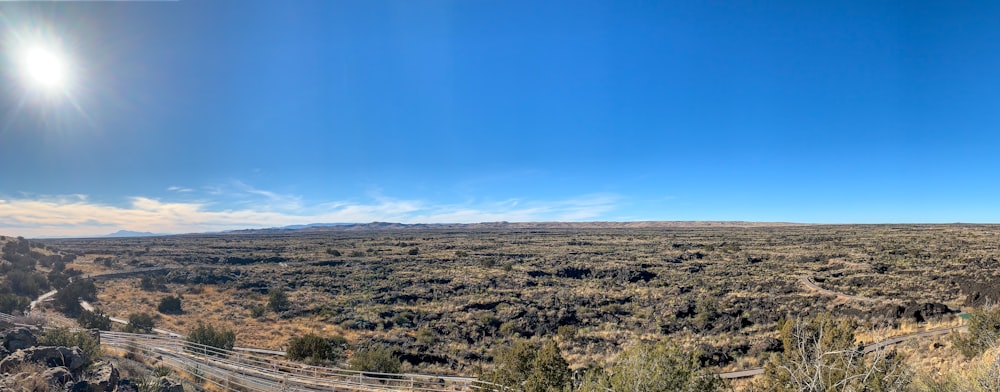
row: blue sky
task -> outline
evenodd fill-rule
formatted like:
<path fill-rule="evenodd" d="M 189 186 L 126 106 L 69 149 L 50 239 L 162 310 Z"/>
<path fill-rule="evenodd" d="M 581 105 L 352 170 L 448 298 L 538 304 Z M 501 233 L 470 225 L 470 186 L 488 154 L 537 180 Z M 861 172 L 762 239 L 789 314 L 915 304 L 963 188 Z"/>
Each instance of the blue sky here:
<path fill-rule="evenodd" d="M 321 222 L 402 222 L 710 220 L 785 221 L 819 223 L 1000 222 L 997 203 L 1000 136 L 1000 3 L 885 1 L 806 2 L 800 1 L 556 2 L 408 0 L 402 1 L 221 1 L 49 3 L 0 3 L 4 74 L 0 88 L 0 233 L 25 236 L 94 235 L 121 229 L 176 233 Z M 25 45 L 42 45 L 65 56 L 70 73 L 58 92 L 38 90 L 17 66 Z"/>

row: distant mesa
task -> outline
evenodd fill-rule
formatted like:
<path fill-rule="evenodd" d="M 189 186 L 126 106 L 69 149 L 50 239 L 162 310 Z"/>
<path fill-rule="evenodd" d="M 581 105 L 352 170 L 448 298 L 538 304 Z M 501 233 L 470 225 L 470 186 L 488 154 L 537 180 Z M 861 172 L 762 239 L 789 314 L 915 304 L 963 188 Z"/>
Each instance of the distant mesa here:
<path fill-rule="evenodd" d="M 296 230 L 319 227 L 345 226 L 349 225 L 353 225 L 353 223 L 312 223 L 310 224 L 292 225 L 275 228 L 272 229 Z"/>
<path fill-rule="evenodd" d="M 124 230 L 119 230 L 119 231 L 105 235 L 104 237 L 139 237 L 160 236 L 165 234 L 160 234 L 149 232 L 140 232 Z"/>

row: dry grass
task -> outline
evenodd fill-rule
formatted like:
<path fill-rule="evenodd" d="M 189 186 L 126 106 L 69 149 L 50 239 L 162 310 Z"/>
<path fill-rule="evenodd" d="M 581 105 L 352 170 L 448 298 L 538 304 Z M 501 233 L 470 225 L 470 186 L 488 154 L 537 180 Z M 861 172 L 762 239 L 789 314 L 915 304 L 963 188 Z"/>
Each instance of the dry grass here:
<path fill-rule="evenodd" d="M 943 317 L 920 323 L 905 319 L 898 322 L 898 326 L 890 328 L 876 326 L 859 328 L 855 335 L 856 339 L 859 343 L 867 344 L 894 337 L 907 335 L 932 330 L 957 327 L 964 325 L 964 321 L 959 317 Z"/>
<path fill-rule="evenodd" d="M 49 368 L 41 364 L 26 362 L 17 365 L 7 371 L 0 380 L 0 390 L 16 392 L 55 392 L 63 389 L 48 382 L 42 374 Z"/>
<path fill-rule="evenodd" d="M 160 314 L 156 309 L 160 299 L 172 293 L 143 291 L 139 288 L 138 278 L 109 280 L 101 285 L 95 305 L 108 314 L 126 320 L 130 314 L 144 312 L 157 317 L 157 327 L 186 335 L 200 322 L 234 330 L 237 335 L 237 345 L 274 349 L 283 349 L 290 337 L 303 335 L 310 332 L 326 336 L 339 334 L 349 339 L 357 339 L 357 334 L 323 322 L 319 317 L 301 317 L 293 319 L 276 319 L 272 314 L 259 319 L 250 317 L 249 310 L 252 305 L 266 305 L 267 297 L 258 294 L 234 289 L 226 289 L 215 286 L 205 286 L 193 293 L 188 292 L 185 285 L 168 285 L 172 292 L 181 296 L 184 313 L 179 315 Z M 301 300 L 294 292 L 289 295 L 292 302 Z"/>
<path fill-rule="evenodd" d="M 697 350 L 725 358 L 720 368 L 732 369 L 759 365 L 766 354 L 744 355 L 767 336 L 773 337 L 778 320 L 826 311 L 859 319 L 863 326 L 857 339 L 868 341 L 959 323 L 948 316 L 923 325 L 903 320 L 892 329 L 864 333 L 869 321 L 884 318 L 886 303 L 862 303 L 819 296 L 805 289 L 795 278 L 803 274 L 821 279 L 824 289 L 904 303 L 944 303 L 956 308 L 965 304 L 964 281 L 1000 279 L 1000 264 L 989 260 L 1000 251 L 1000 226 L 899 226 L 679 227 L 471 229 L 380 231 L 322 231 L 286 234 L 189 236 L 133 239 L 52 240 L 60 248 L 87 253 L 78 263 L 93 264 L 97 257 L 112 257 L 115 268 L 166 265 L 210 266 L 208 274 L 224 275 L 232 281 L 189 292 L 190 286 L 172 283 L 167 290 L 183 295 L 185 315 L 162 315 L 158 326 L 185 333 L 199 320 L 237 330 L 239 345 L 281 348 L 290 337 L 306 333 L 343 334 L 352 343 L 381 342 L 395 346 L 403 353 L 432 354 L 449 360 L 447 370 L 466 373 L 477 364 L 489 361 L 490 349 L 516 336 L 540 339 L 554 335 L 559 326 L 569 322 L 580 329 L 575 339 L 560 340 L 560 347 L 573 367 L 609 363 L 622 347 L 636 340 L 671 339 Z M 100 282 L 100 306 L 110 314 L 123 318 L 138 310 L 153 314 L 160 298 L 168 294 L 139 291 L 137 278 Z M 249 316 L 250 307 L 266 303 L 262 292 L 274 287 L 285 287 L 296 309 L 283 319 L 270 312 L 258 320 Z M 416 329 L 432 329 L 437 342 L 427 347 L 413 342 Z M 393 321 L 407 313 L 413 317 L 402 325 Z"/>

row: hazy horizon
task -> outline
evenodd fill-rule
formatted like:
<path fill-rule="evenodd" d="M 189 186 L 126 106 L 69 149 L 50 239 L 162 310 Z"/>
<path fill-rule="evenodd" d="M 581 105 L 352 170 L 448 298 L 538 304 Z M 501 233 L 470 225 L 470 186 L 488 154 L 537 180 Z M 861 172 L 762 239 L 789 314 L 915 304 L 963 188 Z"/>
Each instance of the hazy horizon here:
<path fill-rule="evenodd" d="M 211 232 L 325 222 L 440 223 L 582 221 L 734 221 L 826 224 L 1000 222 L 996 201 L 999 135 L 994 129 L 1000 93 L 998 3 L 967 5 L 852 1 L 837 3 L 759 3 L 443 1 L 175 2 L 0 2 L 0 54 L 3 62 L 0 137 L 0 234 L 30 237 L 100 236 L 120 230 L 161 233 Z"/>

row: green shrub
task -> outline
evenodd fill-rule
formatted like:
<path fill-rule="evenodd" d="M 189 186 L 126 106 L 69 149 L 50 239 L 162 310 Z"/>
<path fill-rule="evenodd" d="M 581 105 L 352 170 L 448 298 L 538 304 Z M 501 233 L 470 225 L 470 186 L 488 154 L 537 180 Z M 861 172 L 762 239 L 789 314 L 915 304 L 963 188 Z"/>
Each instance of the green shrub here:
<path fill-rule="evenodd" d="M 562 391 L 569 387 L 571 382 L 571 374 L 567 362 L 562 356 L 557 344 L 550 339 L 540 348 L 536 345 L 526 340 L 518 340 L 507 346 L 496 348 L 494 354 L 494 369 L 483 377 L 491 382 L 511 388 L 528 392 L 553 392 Z"/>
<path fill-rule="evenodd" d="M 97 290 L 93 281 L 81 279 L 72 282 L 55 294 L 54 299 L 54 304 L 66 314 L 76 316 L 82 309 L 79 303 L 81 299 L 87 301 L 92 301 L 96 300 L 96 294 Z"/>
<path fill-rule="evenodd" d="M 533 372 L 535 358 L 537 354 L 538 347 L 526 340 L 517 340 L 508 345 L 494 349 L 493 358 L 494 367 L 492 371 L 484 375 L 485 379 L 493 383 L 513 388 L 516 390 L 521 388 Z"/>
<path fill-rule="evenodd" d="M 974 358 L 982 353 L 987 349 L 1000 344 L 1000 308 L 984 309 L 980 308 L 975 310 L 970 313 L 968 321 L 968 333 L 954 337 L 953 342 L 956 348 L 968 359 Z"/>
<path fill-rule="evenodd" d="M 0 294 L 0 312 L 13 315 L 18 314 L 28 309 L 30 305 L 30 301 L 28 298 L 19 296 L 14 294 Z"/>
<path fill-rule="evenodd" d="M 339 257 L 341 256 L 341 252 L 338 250 L 330 248 L 328 248 L 327 250 L 326 248 L 326 253 L 335 257 Z"/>
<path fill-rule="evenodd" d="M 412 248 L 408 251 L 409 256 L 410 255 L 418 255 L 419 253 L 419 249 L 416 247 Z"/>
<path fill-rule="evenodd" d="M 158 305 L 157 309 L 160 313 L 167 314 L 183 314 L 182 305 L 182 300 L 180 296 L 168 296 L 161 299 Z"/>
<path fill-rule="evenodd" d="M 288 359 L 306 362 L 310 364 L 317 365 L 327 363 L 335 363 L 341 360 L 341 350 L 339 345 L 336 345 L 332 342 L 344 342 L 343 338 L 339 336 L 331 340 L 322 337 L 311 333 L 303 336 L 292 338 L 289 343 L 286 355 Z"/>
<path fill-rule="evenodd" d="M 360 349 L 353 354 L 349 361 L 350 368 L 359 371 L 378 373 L 399 373 L 401 370 L 401 362 L 393 353 L 389 347 L 382 345 L 376 345 L 369 347 Z"/>
<path fill-rule="evenodd" d="M 100 346 L 97 340 L 86 331 L 72 331 L 67 328 L 61 327 L 47 330 L 42 337 L 38 340 L 38 344 L 42 346 L 52 346 L 79 347 L 85 355 L 85 363 L 89 364 L 98 358 L 102 355 Z"/>
<path fill-rule="evenodd" d="M 277 313 L 285 311 L 289 309 L 290 305 L 287 295 L 283 290 L 279 289 L 274 289 L 276 290 L 271 290 L 268 296 L 268 308 Z"/>
<path fill-rule="evenodd" d="M 61 271 L 54 270 L 47 274 L 47 279 L 49 283 L 51 288 L 59 290 L 65 288 L 69 283 L 69 276 Z"/>
<path fill-rule="evenodd" d="M 189 342 L 211 347 L 221 350 L 232 350 L 236 337 L 235 332 L 221 327 L 217 328 L 212 325 L 207 325 L 199 321 L 197 325 L 189 334 L 186 339 Z M 199 347 L 191 346 L 187 346 L 188 351 L 205 353 L 210 355 L 226 357 L 225 353 L 215 352 Z"/>
<path fill-rule="evenodd" d="M 268 308 L 264 305 L 260 305 L 256 304 L 250 307 L 250 313 L 251 317 L 256 318 L 258 318 L 264 316 Z"/>
<path fill-rule="evenodd" d="M 104 331 L 110 331 L 112 322 L 109 317 L 99 310 L 95 312 L 86 310 L 82 310 L 80 315 L 77 320 L 78 324 L 83 328 L 92 329 L 98 329 Z"/>
<path fill-rule="evenodd" d="M 34 297 L 49 289 L 49 282 L 46 276 L 31 271 L 15 270 L 7 274 L 7 285 L 13 293 L 23 296 Z"/>
<path fill-rule="evenodd" d="M 134 333 L 150 334 L 155 326 L 155 321 L 151 315 L 144 313 L 134 313 L 129 316 L 128 323 L 124 328 L 125 332 Z"/>
<path fill-rule="evenodd" d="M 724 389 L 725 384 L 721 379 L 711 376 L 700 368 L 695 352 L 683 350 L 665 340 L 655 344 L 640 343 L 624 351 L 617 357 L 609 375 L 594 373 L 584 379 L 593 385 L 589 388 L 580 388 L 584 390 L 601 390 L 601 388 L 593 388 L 594 384 L 604 386 L 604 390 L 619 392 L 632 391 L 643 392 L 666 391 L 719 391 Z"/>
<path fill-rule="evenodd" d="M 558 392 L 563 390 L 569 386 L 571 381 L 571 373 L 569 369 L 567 361 L 563 358 L 559 349 L 555 341 L 549 340 L 542 347 L 535 356 L 533 363 L 533 369 L 525 383 L 525 390 L 532 392 Z"/>

